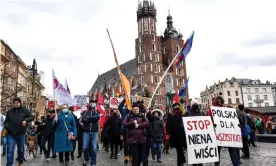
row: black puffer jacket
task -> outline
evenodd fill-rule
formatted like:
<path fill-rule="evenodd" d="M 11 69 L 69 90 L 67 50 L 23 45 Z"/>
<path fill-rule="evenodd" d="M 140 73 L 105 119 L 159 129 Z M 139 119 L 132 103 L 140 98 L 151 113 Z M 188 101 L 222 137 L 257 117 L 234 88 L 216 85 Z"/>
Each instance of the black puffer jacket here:
<path fill-rule="evenodd" d="M 153 115 L 153 120 L 150 124 L 152 131 L 153 142 L 157 142 L 159 143 L 163 142 L 164 138 L 164 124 L 162 120 L 163 114 L 161 110 L 157 109 L 156 109 L 154 110 L 153 110 L 151 114 Z M 158 113 L 158 117 L 155 117 L 154 115 L 156 111 Z"/>
<path fill-rule="evenodd" d="M 34 117 L 30 111 L 23 107 L 18 107 L 20 108 L 13 108 L 8 111 L 7 114 L 4 124 L 4 125 L 7 130 L 8 134 L 13 135 L 24 135 L 26 131 L 26 127 L 23 127 L 22 124 L 23 121 L 30 122 L 34 120 Z"/>
<path fill-rule="evenodd" d="M 83 124 L 83 132 L 98 132 L 99 128 L 99 125 L 100 113 L 95 111 L 91 109 L 88 110 L 83 112 L 82 115 L 82 120 L 81 120 Z"/>

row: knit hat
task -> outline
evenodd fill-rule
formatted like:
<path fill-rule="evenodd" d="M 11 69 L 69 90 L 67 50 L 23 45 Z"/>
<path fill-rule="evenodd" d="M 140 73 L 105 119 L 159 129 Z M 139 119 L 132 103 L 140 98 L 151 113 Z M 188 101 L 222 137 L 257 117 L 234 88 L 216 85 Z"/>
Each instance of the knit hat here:
<path fill-rule="evenodd" d="M 199 102 L 195 99 L 192 99 L 191 101 L 191 105 L 197 104 L 198 106 Z"/>
<path fill-rule="evenodd" d="M 138 107 L 138 104 L 135 102 L 132 103 L 132 109 L 134 107 Z"/>

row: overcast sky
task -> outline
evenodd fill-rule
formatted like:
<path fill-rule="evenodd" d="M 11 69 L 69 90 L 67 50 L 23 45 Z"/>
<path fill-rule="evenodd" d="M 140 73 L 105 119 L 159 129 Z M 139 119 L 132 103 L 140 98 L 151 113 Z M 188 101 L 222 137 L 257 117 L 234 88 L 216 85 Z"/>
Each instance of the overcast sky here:
<path fill-rule="evenodd" d="M 0 0 L 0 38 L 6 41 L 12 48 L 29 66 L 32 62 L 32 58 L 36 58 L 38 65 L 38 69 L 45 72 L 44 83 L 50 96 L 52 91 L 51 68 L 55 70 L 57 78 L 63 83 L 66 76 L 72 94 L 86 94 L 92 86 L 98 74 L 103 73 L 115 66 L 112 51 L 105 28 L 109 28 L 118 57 L 119 63 L 123 63 L 135 57 L 134 40 L 138 37 L 136 17 L 137 0 Z M 231 77 L 256 79 L 276 81 L 276 28 L 275 20 L 276 12 L 275 8 L 276 4 L 275 0 L 174 0 L 155 0 L 157 11 L 157 22 L 158 36 L 166 27 L 166 19 L 169 8 L 174 22 L 174 27 L 182 32 L 185 40 L 191 32 L 195 31 L 193 47 L 187 59 L 187 72 L 190 77 L 189 88 L 192 97 L 198 97 L 200 92 L 205 89 L 205 86 Z"/>

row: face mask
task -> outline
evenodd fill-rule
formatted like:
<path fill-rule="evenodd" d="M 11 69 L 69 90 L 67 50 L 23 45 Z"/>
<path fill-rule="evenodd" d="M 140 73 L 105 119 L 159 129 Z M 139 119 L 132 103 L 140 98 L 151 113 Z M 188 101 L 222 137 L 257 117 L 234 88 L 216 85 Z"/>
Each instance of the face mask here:
<path fill-rule="evenodd" d="M 96 103 L 92 103 L 91 106 L 93 108 L 97 107 L 96 106 Z"/>
<path fill-rule="evenodd" d="M 68 113 L 68 109 L 63 109 L 63 113 Z"/>

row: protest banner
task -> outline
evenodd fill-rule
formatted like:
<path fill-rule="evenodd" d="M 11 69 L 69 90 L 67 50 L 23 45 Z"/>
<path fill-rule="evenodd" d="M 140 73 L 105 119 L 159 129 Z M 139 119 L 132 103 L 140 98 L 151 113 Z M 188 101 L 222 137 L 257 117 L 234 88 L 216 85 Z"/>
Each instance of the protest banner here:
<path fill-rule="evenodd" d="M 139 101 L 143 101 L 144 102 L 144 106 L 147 107 L 148 107 L 149 103 L 151 98 L 144 97 L 136 95 L 136 102 Z"/>
<path fill-rule="evenodd" d="M 237 113 L 235 109 L 236 108 L 220 107 L 216 107 L 212 106 L 211 109 L 214 122 L 215 129 L 216 133 L 216 137 L 218 146 L 243 148 L 242 140 L 241 129 L 239 126 L 239 122 Z"/>
<path fill-rule="evenodd" d="M 188 154 L 188 164 L 195 164 L 206 163 L 215 162 L 219 161 L 219 157 L 217 143 L 213 125 L 211 118 L 212 117 L 206 116 L 197 116 L 193 117 L 183 117 L 184 131 L 185 129 Z"/>
<path fill-rule="evenodd" d="M 81 107 L 86 106 L 89 101 L 89 96 L 85 95 L 74 95 L 74 99 L 76 103 L 76 105 Z"/>
<path fill-rule="evenodd" d="M 124 98 L 114 97 L 110 97 L 110 100 L 109 107 L 112 108 L 118 107 L 119 105 L 123 99 Z"/>

